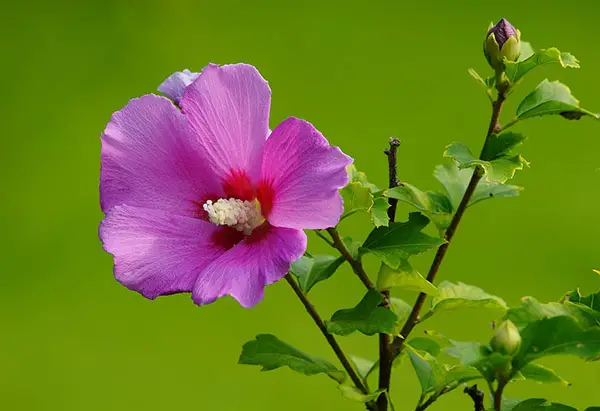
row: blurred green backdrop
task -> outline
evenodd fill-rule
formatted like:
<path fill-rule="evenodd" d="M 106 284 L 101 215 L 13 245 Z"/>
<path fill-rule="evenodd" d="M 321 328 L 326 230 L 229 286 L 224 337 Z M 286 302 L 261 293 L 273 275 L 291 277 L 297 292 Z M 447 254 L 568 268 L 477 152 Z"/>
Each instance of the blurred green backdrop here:
<path fill-rule="evenodd" d="M 401 138 L 400 178 L 424 188 L 436 188 L 431 172 L 442 159 L 443 146 L 457 139 L 479 148 L 489 118 L 488 101 L 477 84 L 467 75 L 466 68 L 487 69 L 480 47 L 489 22 L 505 16 L 538 48 L 553 46 L 573 53 L 583 62 L 580 70 L 543 69 L 528 78 L 518 94 L 545 77 L 564 80 L 587 108 L 600 110 L 598 1 L 472 1 L 384 2 L 272 1 L 268 2 L 148 1 L 16 2 L 3 4 L 0 25 L 2 100 L 0 104 L 3 131 L 1 157 L 2 273 L 0 277 L 0 410 L 304 410 L 308 409 L 359 410 L 363 407 L 342 398 L 330 380 L 323 376 L 305 377 L 284 369 L 262 374 L 254 367 L 236 365 L 241 345 L 258 333 L 269 332 L 308 352 L 335 359 L 285 282 L 267 288 L 265 301 L 247 311 L 228 298 L 206 307 L 196 308 L 185 294 L 150 302 L 113 281 L 111 257 L 102 251 L 96 228 L 102 217 L 98 204 L 99 136 L 112 112 L 122 107 L 130 98 L 152 92 L 169 73 L 184 68 L 198 70 L 208 63 L 248 62 L 257 66 L 273 87 L 272 126 L 291 114 L 311 120 L 333 143 L 341 146 L 376 183 L 385 183 L 386 168 L 382 151 L 390 134 Z M 516 304 L 521 296 L 532 294 L 542 300 L 556 299 L 575 286 L 587 293 L 600 287 L 600 278 L 590 270 L 600 267 L 598 251 L 600 219 L 600 124 L 588 119 L 570 123 L 558 117 L 525 122 L 521 127 L 530 137 L 523 149 L 533 168 L 518 173 L 515 183 L 526 187 L 521 197 L 487 202 L 472 209 L 464 220 L 439 277 L 475 284 Z M 600 403 L 600 365 L 559 357 L 547 362 L 574 384 L 570 387 L 517 383 L 508 388 L 508 397 L 544 397 L 581 407 Z M 341 306 L 351 306 L 363 295 L 360 284 L 345 267 L 330 281 L 316 287 L 311 296 L 325 317 Z M 489 339 L 489 314 L 470 312 L 436 318 L 428 325 L 457 339 Z M 419 385 L 407 363 L 393 375 L 393 393 L 398 410 L 413 410 Z M 376 352 L 376 340 L 352 336 L 342 340 L 348 351 L 373 359 Z M 458 392 L 443 398 L 432 410 L 469 410 L 473 405 L 466 396 Z M 365 236 L 367 223 L 343 225 L 344 233 Z M 425 270 L 432 254 L 417 259 L 418 268 Z M 326 251 L 316 240 L 310 246 L 315 251 Z M 411 302 L 415 295 L 401 294 Z"/>

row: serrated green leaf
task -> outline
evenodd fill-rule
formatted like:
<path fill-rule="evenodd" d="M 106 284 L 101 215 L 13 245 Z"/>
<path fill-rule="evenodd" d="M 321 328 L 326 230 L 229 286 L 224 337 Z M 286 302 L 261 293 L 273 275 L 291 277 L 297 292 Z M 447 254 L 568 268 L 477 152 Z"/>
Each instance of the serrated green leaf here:
<path fill-rule="evenodd" d="M 600 411 L 600 407 L 589 407 L 584 411 Z"/>
<path fill-rule="evenodd" d="M 585 115 L 598 119 L 600 115 L 591 112 L 579 107 L 579 102 L 571 93 L 570 89 L 565 85 L 557 81 L 551 82 L 546 79 L 539 84 L 533 92 L 526 96 L 517 109 L 517 118 L 524 119 L 539 116 L 559 114 L 568 119 L 578 119 Z"/>
<path fill-rule="evenodd" d="M 352 238 L 348 236 L 342 238 L 342 241 L 344 245 L 349 252 L 353 259 L 359 259 L 360 255 L 360 248 L 362 247 L 362 243 L 353 239 L 353 238 Z"/>
<path fill-rule="evenodd" d="M 445 339 L 452 345 L 443 351 L 448 355 L 459 360 L 464 365 L 470 366 L 478 363 L 490 353 L 489 348 L 481 343 L 472 341 L 456 341 Z"/>
<path fill-rule="evenodd" d="M 471 381 L 484 378 L 481 374 L 475 367 L 461 365 L 450 367 L 447 371 L 445 381 L 443 385 L 447 387 L 452 388 L 461 384 Z"/>
<path fill-rule="evenodd" d="M 535 52 L 535 51 L 530 42 L 522 41 L 520 43 L 520 53 L 519 57 L 517 61 L 523 61 L 527 59 L 532 56 Z"/>
<path fill-rule="evenodd" d="M 453 210 L 450 198 L 443 193 L 431 192 L 424 192 L 417 188 L 407 183 L 403 183 L 402 185 L 385 191 L 384 195 L 388 197 L 393 198 L 408 204 L 414 207 L 418 210 L 422 212 L 441 229 L 446 229 L 451 220 Z"/>
<path fill-rule="evenodd" d="M 512 408 L 506 411 L 578 411 L 574 408 L 561 404 L 556 403 L 552 403 L 546 400 L 542 399 L 527 399 L 529 400 L 522 401 L 517 404 Z M 503 411 L 505 411 L 503 407 Z"/>
<path fill-rule="evenodd" d="M 402 329 L 412 310 L 412 307 L 404 301 L 398 298 L 390 297 L 390 309 L 396 314 L 397 318 L 396 322 L 392 335 L 399 335 L 401 330 Z"/>
<path fill-rule="evenodd" d="M 566 294 L 561 300 L 562 303 L 566 305 L 572 310 L 578 310 L 588 315 L 592 325 L 600 325 L 600 291 L 586 296 L 582 296 L 578 288 Z"/>
<path fill-rule="evenodd" d="M 408 290 L 416 291 L 425 293 L 429 295 L 436 295 L 438 291 L 434 285 L 428 281 L 416 270 L 408 263 L 403 263 L 399 268 L 393 269 L 386 264 L 382 264 L 378 273 L 377 286 L 378 290 L 388 290 L 394 288 L 400 288 Z"/>
<path fill-rule="evenodd" d="M 414 350 L 423 351 L 428 353 L 434 357 L 437 357 L 441 351 L 441 347 L 438 342 L 430 338 L 419 337 L 409 340 L 407 344 L 411 346 Z"/>
<path fill-rule="evenodd" d="M 370 374 L 376 367 L 377 363 L 373 361 L 361 357 L 350 355 L 350 358 L 355 368 L 359 375 L 362 379 L 366 379 Z"/>
<path fill-rule="evenodd" d="M 489 294 L 478 287 L 466 284 L 460 282 L 456 284 L 446 281 L 438 285 L 438 293 L 432 301 L 432 308 L 423 318 L 423 320 L 430 317 L 434 314 L 442 311 L 446 311 L 458 309 L 488 309 L 504 313 L 509 308 L 501 298 Z"/>
<path fill-rule="evenodd" d="M 452 158 L 457 161 L 459 168 L 473 168 L 479 165 L 484 169 L 486 180 L 492 183 L 503 183 L 514 177 L 515 171 L 523 169 L 524 165 L 528 165 L 527 161 L 520 155 L 515 155 L 511 156 L 505 155 L 491 161 L 487 161 L 479 159 L 473 155 L 468 147 L 463 143 L 459 142 L 455 142 L 446 147 L 446 151 L 444 152 L 444 156 Z"/>
<path fill-rule="evenodd" d="M 459 169 L 457 165 L 453 162 L 453 164 L 447 164 L 439 165 L 435 168 L 434 175 L 439 182 L 444 186 L 450 200 L 452 211 L 456 210 L 467 188 L 473 172 L 471 169 Z M 522 188 L 517 186 L 505 184 L 491 183 L 483 179 L 478 184 L 468 206 L 472 206 L 484 200 L 494 198 L 504 198 L 518 196 Z"/>
<path fill-rule="evenodd" d="M 407 344 L 406 348 L 413 367 L 421 385 L 423 394 L 433 392 L 445 381 L 446 371 L 444 367 L 430 354 L 424 351 L 416 350 Z"/>
<path fill-rule="evenodd" d="M 356 307 L 349 309 L 343 309 L 334 313 L 330 321 L 326 321 L 327 330 L 332 334 L 345 335 L 358 331 L 366 335 L 373 335 L 377 333 L 385 333 L 392 334 L 396 323 L 397 317 L 392 311 L 380 306 L 383 300 L 383 296 L 376 290 L 370 289 Z"/>
<path fill-rule="evenodd" d="M 371 220 L 375 227 L 388 226 L 390 221 L 388 214 L 389 203 L 387 199 L 383 197 L 377 197 L 374 199 L 374 203 L 370 210 L 370 214 Z"/>
<path fill-rule="evenodd" d="M 368 394 L 363 393 L 355 387 L 346 385 L 339 385 L 338 387 L 344 397 L 357 402 L 364 403 L 376 400 L 385 390 L 378 390 L 372 393 Z"/>
<path fill-rule="evenodd" d="M 540 383 L 559 383 L 568 386 L 570 385 L 570 383 L 557 375 L 555 371 L 551 369 L 538 364 L 529 363 L 520 369 L 517 379 L 520 378 L 533 381 Z"/>
<path fill-rule="evenodd" d="M 526 326 L 521 332 L 522 341 L 520 349 L 513 361 L 514 369 L 519 370 L 528 363 L 547 356 L 556 355 L 572 355 L 587 359 L 596 359 L 600 354 L 600 327 L 584 329 L 574 317 L 558 316 L 535 321 Z"/>
<path fill-rule="evenodd" d="M 366 212 L 370 210 L 374 203 L 373 196 L 370 189 L 357 182 L 350 182 L 347 186 L 340 190 L 344 204 L 344 212 L 342 216 L 342 219 L 347 217 L 357 212 L 362 211 Z"/>
<path fill-rule="evenodd" d="M 357 182 L 370 189 L 373 194 L 381 190 L 375 185 L 370 183 L 367 178 L 366 173 L 358 171 L 355 165 L 351 164 L 351 165 L 347 166 L 347 170 L 349 177 L 349 182 Z"/>
<path fill-rule="evenodd" d="M 321 358 L 309 355 L 280 340 L 273 335 L 267 334 L 258 334 L 255 339 L 244 344 L 238 363 L 250 365 L 258 365 L 262 367 L 261 371 L 267 371 L 286 366 L 295 371 L 308 375 L 312 375 L 320 373 L 325 373 L 339 382 L 344 380 L 345 373 L 339 370 L 333 365 L 327 361 Z"/>
<path fill-rule="evenodd" d="M 365 241 L 361 250 L 366 253 L 372 253 L 389 266 L 393 268 L 397 268 L 406 262 L 411 255 L 418 254 L 439 246 L 444 243 L 444 240 L 430 236 L 421 232 L 430 221 L 420 213 L 410 213 L 408 222 L 402 222 L 392 223 L 387 227 L 383 227 L 375 228 L 369 235 Z"/>
<path fill-rule="evenodd" d="M 500 134 L 492 134 L 489 138 L 481 157 L 484 160 L 491 161 L 511 154 L 512 150 L 524 142 L 528 138 L 521 133 L 507 131 Z"/>
<path fill-rule="evenodd" d="M 574 56 L 569 53 L 562 53 L 556 48 L 545 49 L 537 52 L 525 59 L 517 62 L 505 61 L 505 73 L 509 81 L 514 84 L 521 80 L 522 77 L 530 71 L 545 64 L 552 63 L 558 63 L 564 68 L 579 68 L 579 61 Z"/>
<path fill-rule="evenodd" d="M 588 315 L 573 304 L 553 302 L 547 303 L 539 303 L 534 297 L 523 297 L 520 306 L 508 310 L 505 318 L 511 320 L 520 330 L 534 322 L 544 319 L 562 316 L 570 317 L 579 322 L 582 326 L 587 327 L 596 325 L 596 320 Z"/>
<path fill-rule="evenodd" d="M 344 261 L 345 261 L 343 257 L 335 257 L 327 255 L 315 255 L 311 257 L 304 256 L 292 264 L 290 270 L 298 279 L 298 283 L 304 292 L 308 293 L 312 288 L 316 284 L 331 277 Z"/>

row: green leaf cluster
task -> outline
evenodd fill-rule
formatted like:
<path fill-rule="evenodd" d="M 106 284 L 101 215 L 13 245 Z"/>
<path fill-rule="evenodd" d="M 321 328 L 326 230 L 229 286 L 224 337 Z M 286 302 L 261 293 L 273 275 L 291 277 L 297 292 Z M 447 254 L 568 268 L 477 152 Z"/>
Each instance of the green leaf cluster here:
<path fill-rule="evenodd" d="M 379 188 L 368 181 L 365 173 L 358 171 L 356 167 L 352 164 L 347 169 L 349 177 L 349 185 L 340 190 L 344 203 L 344 212 L 341 218 L 342 220 L 358 212 L 364 212 L 369 214 L 372 222 L 376 227 L 387 226 L 389 223 L 389 218 L 387 212 L 389 205 L 388 201 L 383 197 Z"/>

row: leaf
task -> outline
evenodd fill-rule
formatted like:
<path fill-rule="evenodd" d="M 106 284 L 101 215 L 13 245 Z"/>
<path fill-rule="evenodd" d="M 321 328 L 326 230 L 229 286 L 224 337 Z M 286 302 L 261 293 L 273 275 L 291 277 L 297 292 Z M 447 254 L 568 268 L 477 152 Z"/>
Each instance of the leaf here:
<path fill-rule="evenodd" d="M 372 335 L 378 333 L 383 333 L 392 334 L 396 323 L 397 317 L 392 311 L 380 306 L 383 300 L 383 296 L 376 290 L 370 289 L 357 306 L 351 309 L 343 309 L 334 313 L 330 321 L 326 321 L 327 330 L 332 334 L 343 335 L 347 335 L 357 331 L 367 335 Z"/>
<path fill-rule="evenodd" d="M 578 411 L 574 408 L 561 404 L 555 403 L 551 403 L 546 400 L 542 399 L 528 399 L 520 402 L 507 411 Z"/>
<path fill-rule="evenodd" d="M 372 253 L 392 268 L 397 268 L 408 260 L 411 255 L 418 254 L 439 246 L 445 242 L 442 239 L 429 236 L 420 231 L 427 225 L 429 221 L 426 217 L 419 213 L 410 213 L 408 222 L 403 222 L 392 223 L 387 227 L 383 227 L 375 228 L 369 235 L 363 244 L 362 251 Z"/>
<path fill-rule="evenodd" d="M 370 189 L 371 193 L 375 193 L 381 190 L 378 187 L 368 181 L 366 174 L 363 172 L 358 171 L 355 165 L 351 164 L 352 165 L 347 166 L 347 170 L 349 177 L 349 182 L 357 182 Z"/>
<path fill-rule="evenodd" d="M 458 309 L 487 309 L 505 312 L 508 308 L 505 302 L 498 297 L 488 294 L 478 287 L 466 284 L 460 282 L 456 284 L 446 281 L 438 285 L 438 293 L 432 302 L 432 308 L 423 318 L 423 320 L 430 317 L 434 314 L 441 311 L 448 311 Z"/>
<path fill-rule="evenodd" d="M 373 196 L 370 189 L 357 182 L 350 182 L 347 186 L 340 190 L 344 204 L 344 212 L 342 216 L 342 219 L 360 211 L 369 211 L 374 203 Z"/>
<path fill-rule="evenodd" d="M 523 379 L 535 381 L 539 383 L 559 383 L 568 386 L 572 384 L 557 375 L 555 371 L 549 368 L 545 367 L 541 365 L 529 363 L 519 370 L 519 374 Z"/>
<path fill-rule="evenodd" d="M 535 52 L 534 48 L 532 47 L 531 43 L 525 41 L 521 41 L 520 44 L 520 55 L 517 61 L 523 61 L 527 59 L 532 56 Z"/>
<path fill-rule="evenodd" d="M 513 365 L 517 371 L 528 363 L 547 356 L 560 354 L 577 356 L 586 359 L 596 359 L 600 354 L 600 327 L 596 327 L 585 329 L 573 317 L 559 316 L 533 322 L 525 327 L 521 332 L 522 341 L 520 349 L 513 361 Z"/>
<path fill-rule="evenodd" d="M 460 341 L 446 340 L 452 345 L 444 350 L 447 355 L 460 360 L 461 364 L 466 365 L 474 365 L 478 363 L 490 353 L 489 348 L 479 342 L 469 341 L 464 342 Z"/>
<path fill-rule="evenodd" d="M 298 278 L 298 282 L 303 291 L 307 293 L 318 283 L 331 277 L 344 261 L 345 261 L 343 257 L 335 257 L 328 255 L 315 255 L 311 257 L 303 256 L 291 265 L 290 271 Z"/>
<path fill-rule="evenodd" d="M 407 342 L 413 349 L 426 352 L 433 356 L 433 357 L 437 357 L 441 352 L 441 348 L 439 344 L 434 340 L 430 338 L 420 337 L 416 337 Z"/>
<path fill-rule="evenodd" d="M 459 365 L 457 366 L 453 366 L 448 369 L 445 381 L 443 385 L 452 388 L 461 384 L 478 379 L 484 378 L 476 368 L 468 366 Z"/>
<path fill-rule="evenodd" d="M 416 350 L 407 344 L 406 348 L 413 367 L 421 385 L 423 394 L 435 391 L 438 386 L 442 385 L 446 376 L 446 371 L 442 365 L 430 354 L 424 351 Z"/>
<path fill-rule="evenodd" d="M 587 312 L 595 314 L 597 313 L 600 314 L 600 291 L 594 293 L 587 296 L 582 296 L 578 288 L 568 293 L 563 297 L 562 302 L 567 303 L 577 304 L 577 306 L 585 306 L 588 310 Z"/>
<path fill-rule="evenodd" d="M 262 366 L 261 371 L 268 371 L 287 366 L 294 371 L 309 375 L 323 373 L 327 374 L 339 382 L 344 380 L 345 373 L 339 370 L 333 365 L 324 359 L 306 354 L 302 352 L 282 341 L 273 335 L 267 334 L 258 334 L 255 339 L 244 344 L 241 355 L 238 362 L 240 364 L 257 365 Z"/>
<path fill-rule="evenodd" d="M 527 137 L 521 133 L 507 131 L 500 134 L 492 134 L 488 139 L 481 157 L 483 160 L 490 161 L 511 154 L 512 150 L 525 141 Z"/>
<path fill-rule="evenodd" d="M 407 183 L 403 183 L 402 185 L 385 191 L 384 195 L 388 197 L 393 198 L 408 204 L 414 207 L 418 210 L 422 212 L 441 229 L 446 229 L 451 220 L 453 210 L 449 197 L 442 193 L 432 192 L 424 192 L 413 186 Z"/>
<path fill-rule="evenodd" d="M 366 379 L 372 371 L 376 368 L 377 364 L 376 362 L 361 357 L 350 355 L 350 358 L 356 370 L 361 378 Z"/>
<path fill-rule="evenodd" d="M 402 329 L 412 310 L 412 307 L 404 301 L 398 298 L 390 297 L 390 309 L 396 314 L 397 318 L 396 322 L 392 335 L 399 335 L 401 330 Z"/>
<path fill-rule="evenodd" d="M 539 84 L 533 92 L 526 96 L 517 109 L 517 118 L 524 119 L 539 116 L 560 114 L 564 117 L 571 119 L 578 119 L 587 115 L 599 119 L 600 115 L 588 111 L 579 107 L 579 102 L 571 93 L 570 89 L 565 85 L 557 81 L 551 82 L 546 79 Z"/>
<path fill-rule="evenodd" d="M 363 393 L 355 387 L 341 384 L 338 387 L 344 397 L 348 398 L 348 399 L 362 403 L 365 403 L 376 400 L 385 390 L 381 389 L 369 394 L 365 394 Z"/>
<path fill-rule="evenodd" d="M 349 252 L 352 257 L 353 258 L 357 260 L 359 259 L 360 255 L 360 249 L 362 245 L 359 241 L 356 241 L 352 238 L 348 236 L 342 238 L 342 241 L 344 245 Z"/>
<path fill-rule="evenodd" d="M 491 161 L 487 161 L 479 159 L 473 155 L 468 147 L 463 142 L 456 142 L 446 147 L 446 151 L 444 152 L 444 156 L 453 158 L 457 161 L 459 168 L 473 168 L 480 165 L 484 170 L 487 181 L 493 183 L 504 183 L 509 179 L 513 178 L 516 171 L 523 169 L 524 165 L 528 165 L 527 161 L 520 155 L 509 156 L 505 155 Z"/>
<path fill-rule="evenodd" d="M 375 227 L 388 226 L 389 224 L 389 218 L 388 213 L 389 203 L 387 199 L 383 197 L 378 197 L 374 199 L 374 203 L 370 210 L 370 214 L 371 220 Z"/>
<path fill-rule="evenodd" d="M 411 267 L 409 263 L 404 263 L 397 269 L 393 269 L 386 264 L 382 264 L 378 273 L 377 286 L 378 290 L 388 290 L 392 288 L 400 288 L 425 293 L 429 295 L 436 295 L 438 291 L 434 285 L 428 281 L 416 270 Z"/>
<path fill-rule="evenodd" d="M 448 164 L 438 165 L 435 169 L 434 175 L 444 187 L 450 200 L 452 211 L 456 210 L 461 201 L 473 173 L 471 169 L 459 169 L 455 162 Z M 483 200 L 494 198 L 501 198 L 518 196 L 522 188 L 517 186 L 497 183 L 491 183 L 483 179 L 480 180 L 472 197 L 468 205 L 469 207 L 474 205 Z"/>
<path fill-rule="evenodd" d="M 505 73 L 509 81 L 514 84 L 521 80 L 522 77 L 530 71 L 545 64 L 552 63 L 558 63 L 564 68 L 579 68 L 579 61 L 574 56 L 569 53 L 561 53 L 556 47 L 544 50 L 540 50 L 529 57 L 523 60 L 515 62 L 505 61 Z"/>
<path fill-rule="evenodd" d="M 569 304 L 554 302 L 541 304 L 534 297 L 523 297 L 519 307 L 509 309 L 505 318 L 511 320 L 519 329 L 523 329 L 528 325 L 539 320 L 561 316 L 571 317 L 575 320 L 580 322 L 585 327 L 596 325 L 596 321 L 584 312 L 583 312 L 574 304 Z"/>

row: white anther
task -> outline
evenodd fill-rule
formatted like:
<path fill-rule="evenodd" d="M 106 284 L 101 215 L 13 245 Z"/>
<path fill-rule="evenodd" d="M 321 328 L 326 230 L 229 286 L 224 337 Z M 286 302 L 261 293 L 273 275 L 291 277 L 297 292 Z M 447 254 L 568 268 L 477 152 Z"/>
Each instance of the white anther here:
<path fill-rule="evenodd" d="M 249 235 L 253 229 L 262 223 L 262 217 L 257 202 L 244 201 L 233 198 L 229 199 L 220 199 L 213 203 L 210 199 L 203 205 L 203 209 L 208 212 L 209 221 L 215 224 L 234 227 L 236 230 L 244 232 L 244 234 Z"/>

